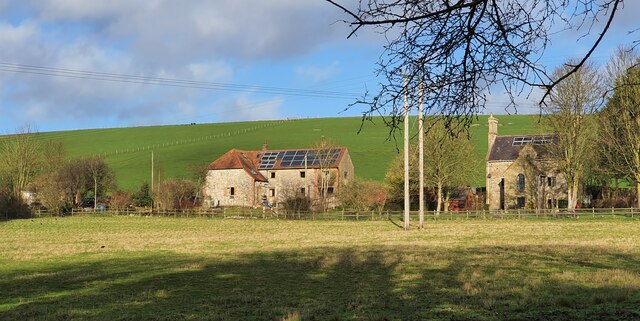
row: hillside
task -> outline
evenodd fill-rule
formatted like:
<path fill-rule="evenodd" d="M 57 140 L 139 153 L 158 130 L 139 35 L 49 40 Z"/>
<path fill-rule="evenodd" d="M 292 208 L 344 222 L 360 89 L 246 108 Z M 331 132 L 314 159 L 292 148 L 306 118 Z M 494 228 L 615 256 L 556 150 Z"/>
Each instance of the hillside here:
<path fill-rule="evenodd" d="M 286 121 L 267 121 L 209 124 L 142 127 L 84 130 L 40 133 L 39 138 L 62 141 L 70 157 L 78 157 L 98 154 L 103 155 L 116 172 L 119 188 L 127 190 L 136 190 L 143 181 L 150 181 L 151 163 L 151 151 L 153 151 L 156 163 L 161 171 L 161 178 L 183 177 L 188 178 L 196 178 L 196 169 L 209 163 L 232 148 L 255 150 L 260 148 L 264 140 L 268 140 L 270 148 L 277 149 L 308 147 L 322 135 L 348 148 L 355 166 L 357 176 L 369 179 L 382 180 L 390 162 L 398 153 L 395 141 L 388 139 L 388 129 L 379 121 L 374 124 L 368 122 L 364 124 L 360 133 L 361 117 L 341 118 L 306 119 Z M 536 125 L 537 117 L 525 115 L 503 115 L 498 117 L 500 121 L 499 134 L 514 134 L 537 133 Z M 475 158 L 484 159 L 487 146 L 487 116 L 480 116 L 470 128 L 470 135 L 476 149 Z M 476 186 L 484 186 L 484 166 L 476 170 L 474 182 Z M 398 147 L 402 148 L 401 133 L 398 133 Z"/>

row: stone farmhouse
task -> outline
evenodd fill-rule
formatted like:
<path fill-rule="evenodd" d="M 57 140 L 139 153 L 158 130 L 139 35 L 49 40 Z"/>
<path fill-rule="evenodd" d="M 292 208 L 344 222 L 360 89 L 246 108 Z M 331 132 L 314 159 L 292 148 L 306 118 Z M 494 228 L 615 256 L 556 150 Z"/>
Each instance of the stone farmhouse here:
<path fill-rule="evenodd" d="M 556 138 L 550 135 L 498 136 L 498 120 L 492 114 L 489 118 L 488 147 L 486 166 L 486 202 L 490 210 L 499 210 L 525 208 L 532 209 L 557 208 L 567 201 L 566 184 L 563 176 L 557 169 L 556 163 L 551 158 L 546 147 Z"/>
<path fill-rule="evenodd" d="M 347 149 L 343 147 L 333 147 L 310 149 L 269 150 L 266 141 L 261 150 L 257 151 L 248 151 L 232 149 L 213 162 L 209 165 L 203 190 L 205 206 L 213 207 L 222 206 L 253 207 L 264 207 L 276 206 L 287 198 L 297 196 L 308 196 L 313 203 L 322 199 L 331 207 L 335 207 L 337 203 L 336 195 L 341 187 L 354 177 L 354 167 Z"/>

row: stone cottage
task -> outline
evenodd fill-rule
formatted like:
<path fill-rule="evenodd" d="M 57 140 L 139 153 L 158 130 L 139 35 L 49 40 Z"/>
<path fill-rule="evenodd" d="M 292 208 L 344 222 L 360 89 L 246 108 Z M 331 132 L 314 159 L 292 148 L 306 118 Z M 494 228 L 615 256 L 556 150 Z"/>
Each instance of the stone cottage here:
<path fill-rule="evenodd" d="M 547 148 L 556 138 L 551 135 L 532 135 L 498 136 L 498 120 L 492 114 L 489 118 L 488 143 L 488 149 L 486 161 L 486 202 L 490 210 L 498 210 L 524 208 L 533 209 L 556 208 L 567 200 L 566 183 L 562 175 L 557 169 L 556 164 L 549 154 Z"/>
<path fill-rule="evenodd" d="M 341 187 L 354 177 L 354 167 L 347 149 L 343 147 L 333 147 L 310 149 L 290 149 L 270 150 L 266 142 L 260 151 L 248 151 L 233 149 L 223 155 L 209 165 L 203 190 L 205 206 L 213 207 L 222 206 L 254 207 L 269 206 L 275 206 L 288 197 L 299 196 L 307 196 L 314 202 L 323 199 L 331 208 L 338 204 L 336 195 Z"/>

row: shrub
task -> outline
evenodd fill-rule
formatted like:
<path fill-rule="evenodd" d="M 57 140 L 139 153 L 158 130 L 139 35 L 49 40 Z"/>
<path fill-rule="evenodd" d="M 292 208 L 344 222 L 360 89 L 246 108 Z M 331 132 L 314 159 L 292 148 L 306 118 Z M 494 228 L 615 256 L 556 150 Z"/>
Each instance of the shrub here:
<path fill-rule="evenodd" d="M 286 197 L 282 203 L 285 210 L 292 212 L 306 212 L 310 211 L 311 207 L 311 200 L 309 197 L 302 195 L 296 195 L 294 196 Z"/>

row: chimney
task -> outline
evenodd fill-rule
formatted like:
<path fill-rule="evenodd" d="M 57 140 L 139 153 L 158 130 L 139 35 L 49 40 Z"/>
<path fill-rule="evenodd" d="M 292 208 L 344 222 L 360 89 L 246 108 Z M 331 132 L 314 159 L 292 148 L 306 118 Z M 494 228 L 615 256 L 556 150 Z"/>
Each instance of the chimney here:
<path fill-rule="evenodd" d="M 264 152 L 268 150 L 268 140 L 265 140 L 262 146 L 262 151 Z"/>
<path fill-rule="evenodd" d="M 496 139 L 498 132 L 498 119 L 493 116 L 493 114 L 490 114 L 488 121 L 489 126 L 488 133 L 488 146 L 487 155 L 489 154 Z"/>

